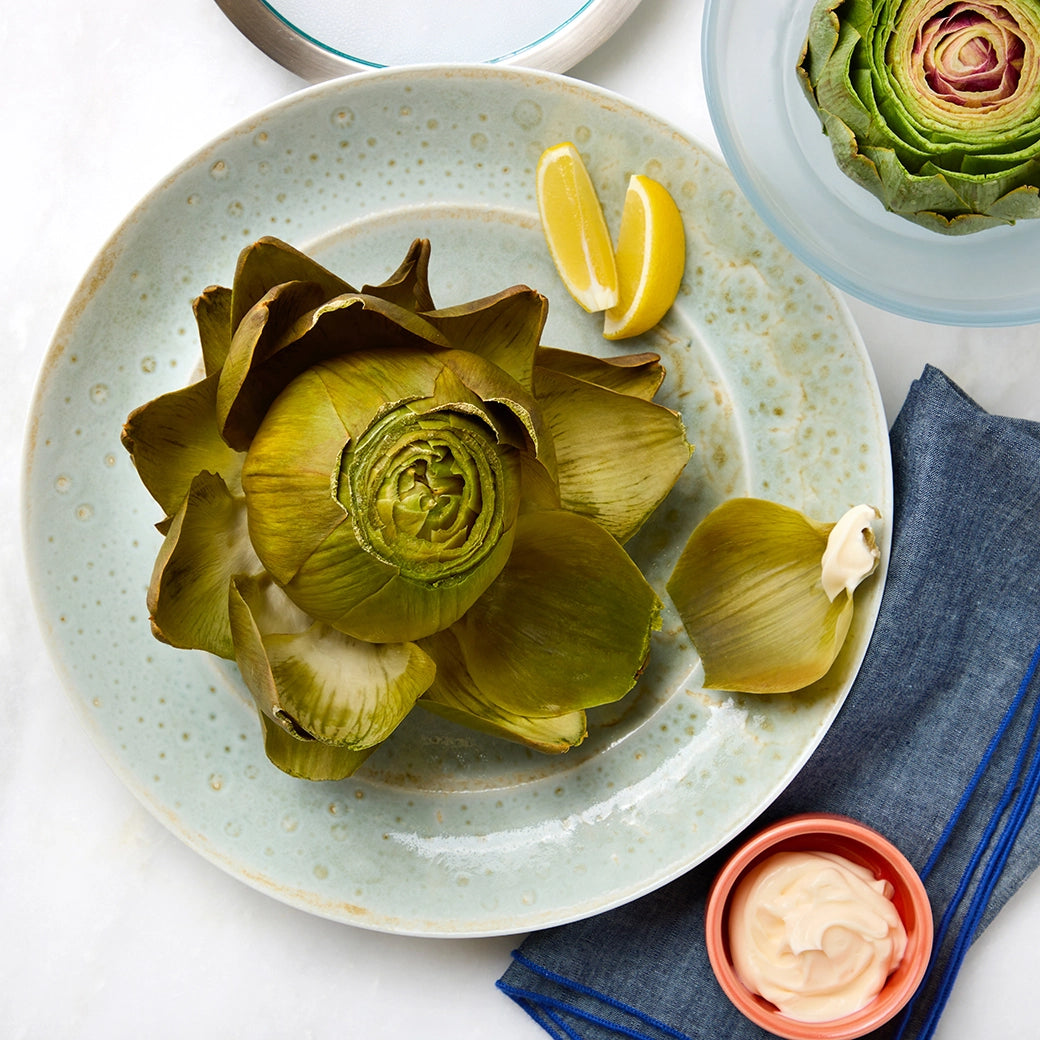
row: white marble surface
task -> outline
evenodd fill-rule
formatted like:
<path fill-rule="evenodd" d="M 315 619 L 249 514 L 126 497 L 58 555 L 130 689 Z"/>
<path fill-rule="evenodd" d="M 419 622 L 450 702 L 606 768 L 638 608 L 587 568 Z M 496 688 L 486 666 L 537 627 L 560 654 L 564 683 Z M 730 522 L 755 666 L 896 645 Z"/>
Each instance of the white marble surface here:
<path fill-rule="evenodd" d="M 287 908 L 220 872 L 170 835 L 115 778 L 83 732 L 50 664 L 37 629 L 22 562 L 19 525 L 22 443 L 33 387 L 60 314 L 94 255 L 132 206 L 182 159 L 239 119 L 305 84 L 254 49 L 209 1 L 47 0 L 37 4 L 4 3 L 0 16 L 1 198 L 4 206 L 0 322 L 4 369 L 0 415 L 0 666 L 3 723 L 0 738 L 0 1038 L 224 1038 L 441 1037 L 534 1040 L 543 1033 L 493 986 L 516 939 L 424 940 L 355 930 Z M 1040 419 L 1040 328 L 973 330 L 925 325 L 889 315 L 852 300 L 851 305 L 873 359 L 890 418 L 926 361 L 936 364 L 991 410 Z M 700 80 L 700 0 L 645 0 L 618 35 L 572 71 L 577 77 L 620 91 L 714 145 Z M 938 1034 L 945 1040 L 1035 1037 L 1040 998 L 1035 979 L 1035 936 L 1040 927 L 1040 878 L 1033 877 L 972 951 Z"/>

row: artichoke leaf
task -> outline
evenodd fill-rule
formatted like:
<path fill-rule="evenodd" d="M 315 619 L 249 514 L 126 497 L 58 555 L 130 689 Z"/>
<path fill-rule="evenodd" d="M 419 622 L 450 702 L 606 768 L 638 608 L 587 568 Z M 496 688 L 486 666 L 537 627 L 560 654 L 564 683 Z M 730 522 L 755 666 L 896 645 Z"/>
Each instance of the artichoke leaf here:
<path fill-rule="evenodd" d="M 544 296 L 525 286 L 514 286 L 491 296 L 453 307 L 428 312 L 423 316 L 443 333 L 454 348 L 475 353 L 507 373 L 527 392 L 531 391 L 534 360 L 546 319 L 548 304 Z"/>
<path fill-rule="evenodd" d="M 490 364 L 476 354 L 460 350 L 452 350 L 441 355 L 441 360 L 476 397 L 495 409 L 493 414 L 507 420 L 519 436 L 505 438 L 515 447 L 531 447 L 536 456 L 551 472 L 555 472 L 555 458 L 550 429 L 542 417 L 541 409 L 533 396 L 497 366 Z"/>
<path fill-rule="evenodd" d="M 538 399 L 553 436 L 562 507 L 590 517 L 622 543 L 631 538 L 669 493 L 693 453 L 680 415 L 656 403 L 625 395 L 553 370 L 537 368 L 535 385 Z"/>
<path fill-rule="evenodd" d="M 350 438 L 357 439 L 392 410 L 400 409 L 400 415 L 453 411 L 469 415 L 481 420 L 501 438 L 506 432 L 498 420 L 498 412 L 490 409 L 445 362 L 454 352 L 440 350 L 432 352 L 403 348 L 387 348 L 368 351 L 356 351 L 321 363 L 310 370 L 323 380 L 330 401 L 337 410 L 342 423 Z"/>
<path fill-rule="evenodd" d="M 333 494 L 333 484 L 341 453 L 350 439 L 322 371 L 316 367 L 297 378 L 288 390 L 275 401 L 252 442 L 243 467 L 242 484 L 248 510 L 250 537 L 263 564 L 282 585 L 291 581 L 308 558 L 348 516 Z"/>
<path fill-rule="evenodd" d="M 652 402 L 666 375 L 658 354 L 649 352 L 604 358 L 561 349 L 542 346 L 537 352 L 536 363 L 539 367 L 562 373 L 621 393 Z"/>
<path fill-rule="evenodd" d="M 252 575 L 239 575 L 232 578 L 228 588 L 228 613 L 234 656 L 241 675 L 259 710 L 265 715 L 299 737 L 312 739 L 282 707 L 263 643 L 264 634 L 289 634 L 303 632 L 313 623 L 312 619 L 297 608 L 266 573 Z"/>
<path fill-rule="evenodd" d="M 279 393 L 297 377 L 315 365 L 344 356 L 355 350 L 415 348 L 425 351 L 448 345 L 436 330 L 409 311 L 373 296 L 354 295 L 331 298 L 301 315 L 284 329 L 280 323 L 274 334 L 267 336 L 263 330 L 265 300 L 258 305 L 254 323 L 252 311 L 233 338 L 232 349 L 222 377 L 219 416 L 225 438 L 245 451 L 264 416 Z M 290 287 L 283 286 L 273 292 L 286 293 Z"/>
<path fill-rule="evenodd" d="M 781 693 L 802 689 L 826 675 L 846 639 L 853 615 L 853 581 L 845 588 L 843 579 L 832 589 L 834 600 L 823 586 L 823 561 L 834 524 L 817 523 L 789 506 L 754 498 L 729 499 L 711 512 L 693 531 L 667 584 L 668 592 L 703 663 L 706 688 L 753 693 Z"/>
<path fill-rule="evenodd" d="M 142 483 L 168 516 L 176 512 L 187 494 L 193 479 L 202 470 L 220 474 L 234 494 L 240 493 L 243 456 L 229 447 L 222 439 L 215 419 L 215 409 L 218 375 L 210 375 L 199 381 L 158 397 L 130 412 L 121 434 L 121 442 L 131 456 Z"/>
<path fill-rule="evenodd" d="M 370 553 L 358 550 L 356 542 L 349 558 L 355 566 L 344 565 L 349 549 L 334 544 L 338 539 L 332 538 L 310 558 L 297 577 L 286 588 L 287 593 L 314 615 L 327 619 L 329 624 L 359 639 L 380 642 L 408 641 L 421 638 L 448 626 L 466 613 L 498 576 L 507 562 L 513 543 L 514 529 L 511 525 L 494 538 L 489 538 L 489 549 L 465 572 L 442 579 L 424 581 L 401 573 L 399 569 L 382 564 Z"/>
<path fill-rule="evenodd" d="M 633 688 L 649 653 L 651 632 L 660 627 L 660 602 L 634 562 L 607 532 L 590 520 L 573 512 L 541 510 L 519 516 L 512 555 L 496 581 L 452 629 L 461 649 L 466 668 L 483 695 L 500 710 L 528 717 L 558 715 L 618 700 Z"/>
<path fill-rule="evenodd" d="M 305 254 L 283 241 L 271 236 L 264 236 L 244 248 L 239 254 L 232 285 L 231 328 L 235 331 L 249 311 L 275 287 L 288 282 L 307 282 L 319 285 L 323 299 L 357 291 L 352 286 Z"/>
<path fill-rule="evenodd" d="M 521 453 L 520 457 L 521 469 L 521 489 L 519 510 L 520 514 L 541 509 L 561 510 L 559 491 L 557 483 L 545 466 L 529 454 Z"/>
<path fill-rule="evenodd" d="M 283 727 L 276 721 L 261 713 L 260 718 L 263 731 L 265 752 L 271 763 L 290 776 L 310 781 L 336 781 L 352 776 L 370 755 L 376 750 L 376 746 L 359 750 L 331 745 L 309 738 L 301 738 Z"/>
<path fill-rule="evenodd" d="M 377 285 L 364 285 L 361 290 L 363 294 L 375 296 L 414 312 L 433 310 L 434 304 L 429 289 L 428 270 L 431 247 L 429 240 L 416 238 L 411 245 L 404 259 L 395 272 L 385 281 Z"/>
<path fill-rule="evenodd" d="M 544 753 L 561 753 L 581 743 L 587 734 L 586 713 L 581 709 L 552 716 L 535 717 L 519 715 L 499 707 L 478 688 L 467 670 L 456 638 L 449 629 L 419 642 L 435 661 L 437 670 L 433 683 L 418 701 L 418 705 L 440 716 L 473 729 L 522 744 Z"/>
<path fill-rule="evenodd" d="M 1004 222 L 1013 222 L 1020 219 L 1033 218 L 1040 218 L 1040 188 L 1022 185 L 1010 191 L 990 206 L 990 213 L 997 219 Z"/>
<path fill-rule="evenodd" d="M 180 508 L 173 517 L 154 566 L 147 599 L 153 634 L 162 641 L 179 648 L 204 650 L 226 659 L 234 659 L 234 649 L 228 610 L 228 587 L 234 575 L 260 572 L 262 568 L 248 538 L 245 505 L 241 496 L 233 496 L 220 476 L 204 471 L 196 476 Z"/>
<path fill-rule="evenodd" d="M 361 750 L 373 747 L 388 737 L 433 681 L 436 667 L 432 659 L 414 643 L 375 644 L 357 640 L 302 616 L 276 588 L 260 578 L 241 578 L 233 582 L 228 596 L 236 659 L 243 677 L 261 712 L 297 737 L 309 737 L 335 746 Z"/>
<path fill-rule="evenodd" d="M 370 748 L 386 739 L 413 707 L 415 702 L 434 680 L 435 666 L 431 658 L 414 643 L 371 643 L 355 639 L 318 622 L 302 633 L 268 635 L 262 638 L 280 707 L 306 732 L 327 743 L 359 750 Z"/>
<path fill-rule="evenodd" d="M 221 373 L 217 397 L 217 418 L 223 438 L 236 450 L 245 451 L 270 404 L 285 385 L 307 367 L 306 360 L 285 349 L 286 335 L 300 316 L 312 311 L 326 299 L 321 286 L 313 282 L 292 281 L 279 284 L 262 297 L 236 325 Z"/>
<path fill-rule="evenodd" d="M 215 285 L 207 288 L 193 301 L 193 310 L 199 335 L 205 375 L 212 375 L 219 372 L 227 357 L 230 347 L 232 333 L 231 314 L 232 289 Z"/>

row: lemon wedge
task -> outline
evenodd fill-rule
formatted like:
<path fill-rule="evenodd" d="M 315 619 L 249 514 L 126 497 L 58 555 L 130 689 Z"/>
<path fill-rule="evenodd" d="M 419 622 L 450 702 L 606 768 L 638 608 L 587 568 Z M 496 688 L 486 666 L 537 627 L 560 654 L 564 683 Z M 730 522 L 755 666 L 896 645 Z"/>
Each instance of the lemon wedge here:
<path fill-rule="evenodd" d="M 630 178 L 623 207 L 615 259 L 618 281 L 618 301 L 605 312 L 603 334 L 607 339 L 616 340 L 641 334 L 657 324 L 673 304 L 678 293 L 685 265 L 685 236 L 682 216 L 674 200 L 665 187 L 646 175 L 637 174 Z"/>
<path fill-rule="evenodd" d="M 575 300 L 588 312 L 604 311 L 618 302 L 618 285 L 613 246 L 600 203 L 587 169 L 576 147 L 570 142 L 562 142 L 544 150 L 538 162 L 536 191 L 542 226 L 551 256 L 562 281 Z"/>

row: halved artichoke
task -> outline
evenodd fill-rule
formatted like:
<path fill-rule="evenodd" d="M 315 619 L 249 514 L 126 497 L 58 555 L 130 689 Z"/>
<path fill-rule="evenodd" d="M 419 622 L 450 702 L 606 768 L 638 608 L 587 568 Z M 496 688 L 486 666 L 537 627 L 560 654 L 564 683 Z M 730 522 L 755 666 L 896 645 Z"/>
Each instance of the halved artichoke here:
<path fill-rule="evenodd" d="M 691 454 L 680 416 L 652 401 L 664 375 L 654 354 L 607 360 L 541 346 L 547 301 L 523 285 L 461 306 L 435 309 L 428 287 L 429 243 L 418 239 L 390 280 L 358 290 L 285 243 L 268 237 L 242 251 L 231 288 L 210 287 L 194 303 L 206 374 L 198 382 L 149 402 L 129 415 L 122 435 L 143 482 L 167 515 L 148 600 L 154 634 L 162 641 L 235 660 L 261 714 L 267 755 L 285 772 L 317 780 L 349 776 L 418 703 L 449 718 L 544 751 L 563 751 L 586 737 L 585 709 L 625 696 L 644 666 L 662 604 L 621 545 L 636 532 L 668 493 Z"/>
<path fill-rule="evenodd" d="M 841 170 L 881 200 L 886 208 L 930 229 L 947 234 L 964 234 L 1040 216 L 1040 0 L 817 0 L 798 70 L 807 95 L 819 116 Z"/>

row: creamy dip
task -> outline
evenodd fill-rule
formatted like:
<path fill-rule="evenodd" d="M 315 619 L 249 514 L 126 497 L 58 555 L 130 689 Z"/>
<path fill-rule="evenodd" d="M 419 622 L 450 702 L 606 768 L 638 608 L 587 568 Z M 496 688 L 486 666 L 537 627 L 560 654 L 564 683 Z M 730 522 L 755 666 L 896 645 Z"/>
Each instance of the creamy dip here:
<path fill-rule="evenodd" d="M 905 929 L 892 900 L 893 889 L 889 882 L 875 878 L 869 870 L 839 855 L 823 852 L 780 852 L 763 861 L 744 877 L 732 896 L 729 914 L 729 937 L 732 962 L 743 984 L 775 1005 L 784 1014 L 799 1021 L 814 1022 L 833 1020 L 862 1009 L 876 997 L 904 955 L 907 941 Z"/>

